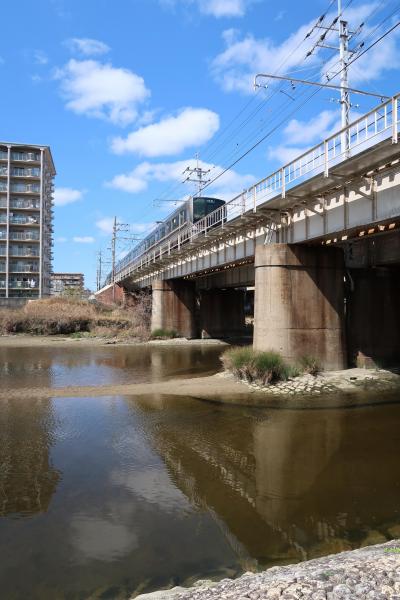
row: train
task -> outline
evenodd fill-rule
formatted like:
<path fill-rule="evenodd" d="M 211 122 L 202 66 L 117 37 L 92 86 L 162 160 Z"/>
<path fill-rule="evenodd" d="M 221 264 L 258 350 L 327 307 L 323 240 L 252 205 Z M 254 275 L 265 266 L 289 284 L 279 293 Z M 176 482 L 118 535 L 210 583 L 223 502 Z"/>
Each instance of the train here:
<path fill-rule="evenodd" d="M 201 196 L 196 196 L 190 198 L 182 204 L 163 221 L 143 240 L 137 245 L 122 259 L 115 264 L 115 273 L 118 273 L 135 259 L 143 254 L 160 241 L 165 240 L 176 230 L 185 225 L 194 224 L 219 208 L 225 204 L 224 200 L 216 198 Z M 106 279 L 105 284 L 111 283 L 112 274 L 110 273 Z"/>

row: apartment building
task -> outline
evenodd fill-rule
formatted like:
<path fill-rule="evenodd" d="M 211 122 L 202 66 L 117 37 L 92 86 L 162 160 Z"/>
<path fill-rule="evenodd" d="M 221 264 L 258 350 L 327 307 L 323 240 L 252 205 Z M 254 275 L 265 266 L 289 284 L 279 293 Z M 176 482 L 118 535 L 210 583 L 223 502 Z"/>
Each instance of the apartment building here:
<path fill-rule="evenodd" d="M 58 296 L 66 294 L 71 294 L 82 295 L 84 290 L 84 275 L 81 273 L 53 273 L 51 276 L 51 295 Z"/>
<path fill-rule="evenodd" d="M 0 142 L 0 299 L 25 298 L 41 298 L 50 295 L 50 279 L 52 268 L 53 224 L 53 180 L 56 173 L 50 149 L 48 147 Z"/>

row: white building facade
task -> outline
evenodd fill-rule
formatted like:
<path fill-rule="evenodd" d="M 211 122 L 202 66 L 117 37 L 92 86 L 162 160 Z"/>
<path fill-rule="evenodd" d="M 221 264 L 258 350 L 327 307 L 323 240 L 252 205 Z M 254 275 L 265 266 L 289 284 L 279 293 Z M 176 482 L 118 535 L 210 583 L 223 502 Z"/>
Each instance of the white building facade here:
<path fill-rule="evenodd" d="M 0 142 L 0 299 L 34 299 L 50 296 L 50 281 L 52 268 L 53 224 L 53 199 L 55 170 L 50 147 Z"/>

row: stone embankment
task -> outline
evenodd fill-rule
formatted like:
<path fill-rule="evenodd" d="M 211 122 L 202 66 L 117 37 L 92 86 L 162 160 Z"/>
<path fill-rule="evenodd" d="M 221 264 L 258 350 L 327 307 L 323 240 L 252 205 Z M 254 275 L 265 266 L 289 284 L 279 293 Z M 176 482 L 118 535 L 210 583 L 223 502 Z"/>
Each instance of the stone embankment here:
<path fill-rule="evenodd" d="M 382 369 L 351 368 L 346 370 L 336 371 L 330 371 L 322 372 L 316 375 L 306 374 L 270 385 L 263 386 L 256 383 L 248 383 L 249 387 L 257 391 L 261 391 L 268 392 L 268 394 L 280 396 L 292 396 L 300 394 L 317 396 L 323 394 L 328 394 L 334 392 L 350 393 L 361 391 L 390 391 L 400 387 L 400 379 L 399 374 Z"/>
<path fill-rule="evenodd" d="M 247 573 L 235 580 L 225 579 L 217 583 L 209 581 L 198 582 L 196 586 L 187 589 L 179 587 L 168 590 L 139 595 L 135 600 L 275 600 L 295 600 L 299 599 L 322 600 L 400 600 L 400 540 L 394 540 L 387 543 L 346 552 L 287 566 L 273 567 L 259 574 Z"/>

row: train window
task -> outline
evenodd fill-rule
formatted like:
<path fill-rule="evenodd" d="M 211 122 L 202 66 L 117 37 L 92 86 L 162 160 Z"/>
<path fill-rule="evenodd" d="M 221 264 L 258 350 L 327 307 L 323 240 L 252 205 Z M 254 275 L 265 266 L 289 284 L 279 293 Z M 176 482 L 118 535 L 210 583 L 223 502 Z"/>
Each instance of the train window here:
<path fill-rule="evenodd" d="M 186 221 L 186 210 L 182 210 L 179 215 L 181 225 L 185 223 Z"/>
<path fill-rule="evenodd" d="M 171 228 L 173 230 L 177 228 L 178 226 L 178 217 L 173 217 L 172 221 L 170 222 L 172 223 Z"/>

